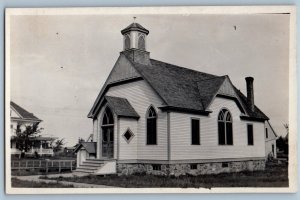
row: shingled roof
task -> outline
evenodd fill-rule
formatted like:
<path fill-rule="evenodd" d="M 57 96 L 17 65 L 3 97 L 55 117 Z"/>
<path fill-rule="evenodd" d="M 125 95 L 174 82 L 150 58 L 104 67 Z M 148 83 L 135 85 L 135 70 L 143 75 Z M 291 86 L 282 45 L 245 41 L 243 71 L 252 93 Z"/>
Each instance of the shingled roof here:
<path fill-rule="evenodd" d="M 117 116 L 124 117 L 138 118 L 140 117 L 135 110 L 131 105 L 127 99 L 118 97 L 108 96 L 103 97 L 106 99 L 108 104 L 113 111 Z"/>
<path fill-rule="evenodd" d="M 43 121 L 32 114 L 34 113 L 31 113 L 26 110 L 12 101 L 11 100 L 10 104 L 13 109 L 20 115 L 20 118 L 25 119 L 33 120 L 38 121 Z"/>
<path fill-rule="evenodd" d="M 78 152 L 82 147 L 89 153 L 94 154 L 96 153 L 97 145 L 97 143 L 95 142 L 84 142 L 80 143 L 75 149 L 74 152 Z"/>
<path fill-rule="evenodd" d="M 226 77 L 227 76 L 218 76 L 193 70 L 152 59 L 150 58 L 151 66 L 145 65 L 131 61 L 136 69 L 166 103 L 169 106 L 191 110 L 205 111 L 213 99 Z M 238 90 L 234 88 L 241 102 L 240 102 L 248 115 L 248 118 L 259 119 L 264 120 L 269 119 L 260 109 L 255 106 L 254 111 L 252 111 L 246 97 Z"/>
<path fill-rule="evenodd" d="M 124 34 L 130 31 L 134 31 L 135 30 L 140 31 L 146 34 L 149 34 L 149 30 L 148 30 L 142 26 L 138 23 L 133 23 L 131 24 L 121 31 L 122 34 Z"/>
<path fill-rule="evenodd" d="M 193 70 L 156 60 L 150 58 L 150 64 L 148 65 L 143 64 L 132 61 L 130 58 L 126 58 L 132 63 L 132 65 L 142 77 L 145 81 L 146 80 L 153 89 L 162 99 L 165 107 L 169 107 L 176 108 L 187 111 L 198 111 L 199 113 L 203 112 L 207 114 L 207 109 L 210 104 L 216 95 L 220 87 L 228 76 L 218 76 Z M 234 87 L 236 93 L 238 98 L 238 101 L 246 112 L 243 118 L 258 120 L 267 120 L 268 118 L 260 109 L 255 106 L 254 110 L 252 111 L 246 97 L 238 90 Z M 93 117 L 95 109 L 97 109 L 98 102 L 105 93 L 105 89 L 101 91 L 97 99 L 88 116 L 89 117 Z M 109 83 L 103 87 L 110 87 Z"/>

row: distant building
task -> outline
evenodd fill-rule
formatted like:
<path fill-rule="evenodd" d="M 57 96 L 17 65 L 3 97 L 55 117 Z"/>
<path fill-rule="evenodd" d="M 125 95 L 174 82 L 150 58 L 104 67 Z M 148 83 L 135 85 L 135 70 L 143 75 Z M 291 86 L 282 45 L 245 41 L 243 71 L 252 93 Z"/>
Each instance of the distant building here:
<path fill-rule="evenodd" d="M 16 141 L 16 132 L 18 128 L 22 131 L 24 131 L 26 127 L 27 126 L 31 126 L 35 124 L 39 124 L 42 120 L 38 118 L 32 113 L 29 112 L 20 106 L 15 103 L 11 101 L 10 106 L 10 111 L 11 123 L 10 127 L 11 131 L 11 154 L 14 155 L 18 155 L 22 154 L 18 147 L 19 145 Z M 35 156 L 33 155 L 37 154 L 40 156 L 53 156 L 53 150 L 51 146 L 50 147 L 51 142 L 55 139 L 54 137 L 36 136 L 30 138 L 32 148 L 27 152 L 25 152 L 25 155 L 30 156 Z"/>
<path fill-rule="evenodd" d="M 112 173 L 130 174 L 137 172 L 144 172 L 150 174 L 173 175 L 180 175 L 188 173 L 197 174 L 203 174 L 241 171 L 246 170 L 261 170 L 265 169 L 266 151 L 265 129 L 269 119 L 254 103 L 253 77 L 246 77 L 247 97 L 234 86 L 227 75 L 218 76 L 197 71 L 152 59 L 147 51 L 146 39 L 149 31 L 137 23 L 133 23 L 126 28 L 122 30 L 124 48 L 87 116 L 93 120 L 93 142 L 85 142 L 76 149 L 77 155 L 78 171 L 101 174 Z"/>

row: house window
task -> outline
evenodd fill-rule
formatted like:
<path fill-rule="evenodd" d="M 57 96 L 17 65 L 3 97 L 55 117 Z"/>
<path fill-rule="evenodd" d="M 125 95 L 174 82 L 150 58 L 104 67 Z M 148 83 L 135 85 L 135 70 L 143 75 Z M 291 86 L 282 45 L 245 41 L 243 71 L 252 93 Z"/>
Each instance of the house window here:
<path fill-rule="evenodd" d="M 226 109 L 222 109 L 219 114 L 218 119 L 218 129 L 219 141 L 219 145 L 233 145 L 233 139 L 232 122 L 232 118 L 230 112 Z"/>
<path fill-rule="evenodd" d="M 268 138 L 268 128 L 265 128 L 266 136 L 267 140 Z"/>
<path fill-rule="evenodd" d="M 138 49 L 145 50 L 145 40 L 143 35 L 141 35 L 138 40 Z"/>
<path fill-rule="evenodd" d="M 123 136 L 127 143 L 129 143 L 132 139 L 134 136 L 134 135 L 130 129 L 128 127 L 127 131 L 123 134 Z"/>
<path fill-rule="evenodd" d="M 157 115 L 154 108 L 152 106 L 148 109 L 147 116 L 147 144 L 149 145 L 153 145 L 157 144 Z"/>
<path fill-rule="evenodd" d="M 190 164 L 190 169 L 193 170 L 197 169 L 197 164 Z"/>
<path fill-rule="evenodd" d="M 161 170 L 161 165 L 157 164 L 153 164 L 152 166 L 153 170 Z"/>
<path fill-rule="evenodd" d="M 191 120 L 191 124 L 192 128 L 191 126 L 192 138 L 192 145 L 200 145 L 200 120 L 198 119 L 193 119 Z"/>
<path fill-rule="evenodd" d="M 130 37 L 127 35 L 125 35 L 125 42 L 124 40 L 125 46 L 124 48 L 125 50 L 130 48 Z"/>
<path fill-rule="evenodd" d="M 253 139 L 253 125 L 252 124 L 248 124 L 247 126 L 248 140 L 248 145 L 253 145 L 254 144 Z"/>

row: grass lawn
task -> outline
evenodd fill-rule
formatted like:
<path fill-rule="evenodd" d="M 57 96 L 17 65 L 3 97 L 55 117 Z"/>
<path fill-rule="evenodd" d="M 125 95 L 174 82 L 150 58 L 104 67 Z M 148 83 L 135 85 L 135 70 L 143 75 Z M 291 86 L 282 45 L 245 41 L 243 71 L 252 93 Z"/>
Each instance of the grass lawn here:
<path fill-rule="evenodd" d="M 21 188 L 72 188 L 75 186 L 71 185 L 65 185 L 58 183 L 46 183 L 42 182 L 26 181 L 15 178 L 13 178 L 11 179 L 12 185 L 12 187 Z"/>
<path fill-rule="evenodd" d="M 134 175 L 126 176 L 110 175 L 104 176 L 90 175 L 82 177 L 69 177 L 49 178 L 46 176 L 40 178 L 55 180 L 62 180 L 71 182 L 75 182 L 104 185 L 121 187 L 134 188 L 140 188 L 163 187 L 198 188 L 227 187 L 288 187 L 288 174 L 287 165 L 281 164 L 282 165 L 274 164 L 268 164 L 265 171 L 245 172 L 231 173 L 227 173 L 212 175 L 186 176 L 174 177 L 165 177 L 150 175 Z"/>

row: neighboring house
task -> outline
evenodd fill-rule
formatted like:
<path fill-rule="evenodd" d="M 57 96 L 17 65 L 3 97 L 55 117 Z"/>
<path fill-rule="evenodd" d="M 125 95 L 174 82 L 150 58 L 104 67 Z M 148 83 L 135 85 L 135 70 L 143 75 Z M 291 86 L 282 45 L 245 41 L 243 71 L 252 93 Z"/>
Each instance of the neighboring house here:
<path fill-rule="evenodd" d="M 266 143 L 265 146 L 266 150 L 265 151 L 267 159 L 270 156 L 274 158 L 277 158 L 277 154 L 276 141 L 278 136 L 277 135 L 274 130 L 269 121 L 266 121 L 265 126 L 265 139 Z"/>
<path fill-rule="evenodd" d="M 199 174 L 242 171 L 243 170 L 263 170 L 265 166 L 265 122 L 269 119 L 254 103 L 253 77 L 247 77 L 247 98 L 234 86 L 228 76 L 218 76 L 201 72 L 155 60 L 150 58 L 150 53 L 146 51 L 146 38 L 149 31 L 137 23 L 133 23 L 121 31 L 124 39 L 124 49 L 121 53 L 92 107 L 88 115 L 93 121 L 93 142 L 83 144 L 76 149 L 78 165 L 77 171 L 102 174 L 111 173 L 131 174 L 137 172 L 142 172 L 165 175 L 179 175 L 188 173 Z"/>
<path fill-rule="evenodd" d="M 10 103 L 10 107 L 11 127 L 10 125 L 11 131 L 11 154 L 14 155 L 18 155 L 22 154 L 18 147 L 19 144 L 16 141 L 16 132 L 18 128 L 22 131 L 24 131 L 26 127 L 27 126 L 31 126 L 35 124 L 39 124 L 42 120 L 38 118 L 32 113 L 30 113 L 22 107 L 11 101 Z M 27 152 L 24 153 L 29 156 L 34 156 L 36 153 L 41 156 L 52 156 L 53 154 L 53 150 L 50 145 L 51 143 L 55 138 L 51 137 L 39 136 L 34 136 L 36 137 L 31 137 L 30 140 L 32 143 L 32 149 Z"/>

